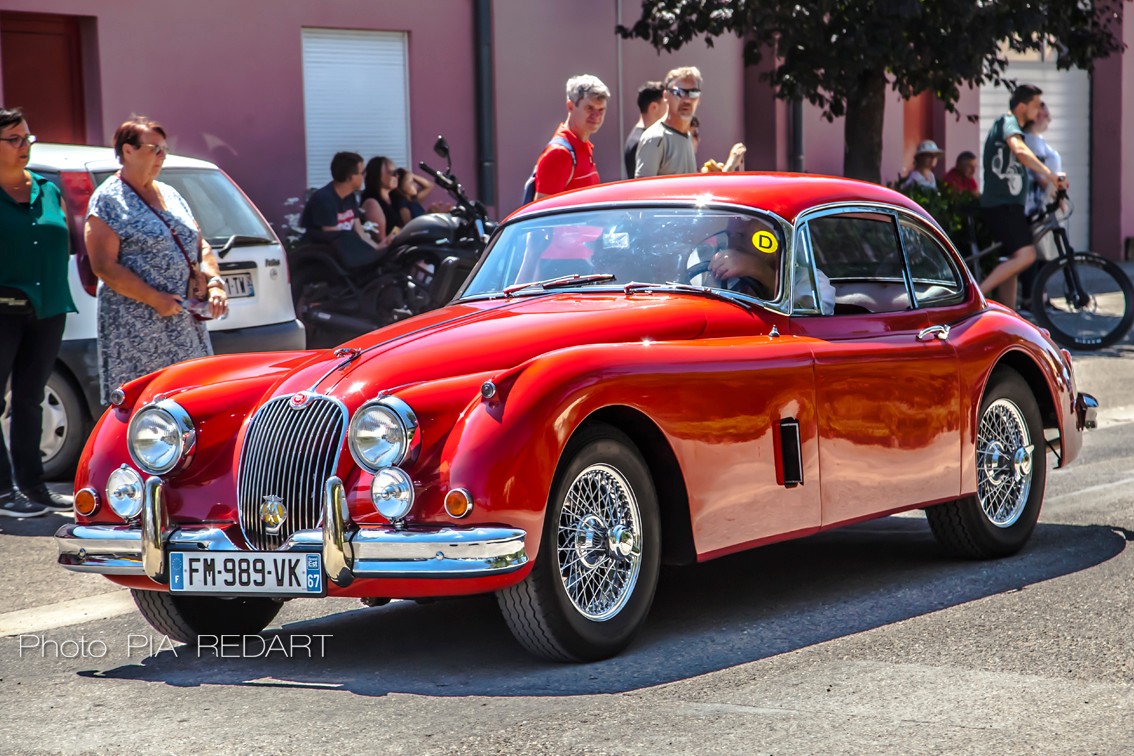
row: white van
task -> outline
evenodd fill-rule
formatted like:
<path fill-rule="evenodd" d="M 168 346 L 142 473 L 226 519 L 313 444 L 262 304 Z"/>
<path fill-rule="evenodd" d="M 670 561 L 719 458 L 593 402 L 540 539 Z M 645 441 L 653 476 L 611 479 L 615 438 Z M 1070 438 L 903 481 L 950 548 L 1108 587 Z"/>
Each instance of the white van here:
<path fill-rule="evenodd" d="M 223 171 L 210 162 L 171 155 L 166 158 L 159 180 L 173 186 L 187 201 L 217 257 L 230 302 L 227 318 L 207 322 L 215 353 L 305 349 L 305 332 L 293 309 L 286 252 L 270 226 L 250 200 Z M 33 147 L 28 168 L 60 186 L 67 206 L 72 240 L 71 291 L 78 312 L 68 315 L 61 350 L 45 393 L 41 450 L 47 479 L 67 479 L 72 474 L 93 421 L 105 409 L 100 403 L 97 363 L 96 280 L 86 265 L 82 234 L 88 200 L 96 187 L 120 168 L 111 148 L 38 143 Z"/>

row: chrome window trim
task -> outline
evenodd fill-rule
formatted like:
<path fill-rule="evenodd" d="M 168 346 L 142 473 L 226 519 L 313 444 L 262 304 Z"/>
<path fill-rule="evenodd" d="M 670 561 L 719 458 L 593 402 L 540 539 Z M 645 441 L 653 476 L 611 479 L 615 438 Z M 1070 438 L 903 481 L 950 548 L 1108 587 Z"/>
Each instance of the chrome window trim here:
<path fill-rule="evenodd" d="M 904 216 L 899 218 L 899 237 L 901 241 L 900 226 L 902 222 L 908 222 L 912 226 L 926 233 L 945 250 L 947 261 L 960 283 L 964 297 L 962 302 L 968 301 L 971 295 L 972 279 L 967 267 L 961 261 L 961 256 L 946 234 L 935 222 L 931 224 L 918 214 L 907 212 Z M 928 309 L 934 305 L 923 307 L 916 299 L 916 292 L 914 299 L 917 309 Z M 940 306 L 957 306 L 953 304 Z M 904 240 L 902 243 L 904 251 Z M 912 270 L 910 273 L 912 281 Z"/>
<path fill-rule="evenodd" d="M 799 215 L 796 221 L 796 233 L 801 234 L 806 232 L 809 222 L 818 218 L 854 213 L 869 213 L 888 216 L 893 227 L 902 264 L 902 277 L 905 284 L 910 304 L 909 308 L 896 312 L 911 312 L 919 309 L 909 268 L 909 264 L 901 238 L 899 221 L 903 215 L 925 221 L 921 215 L 901 206 L 884 203 L 875 203 L 855 201 L 830 203 L 811 208 Z M 812 269 L 815 265 L 812 254 Z M 882 315 L 891 313 L 875 313 Z"/>

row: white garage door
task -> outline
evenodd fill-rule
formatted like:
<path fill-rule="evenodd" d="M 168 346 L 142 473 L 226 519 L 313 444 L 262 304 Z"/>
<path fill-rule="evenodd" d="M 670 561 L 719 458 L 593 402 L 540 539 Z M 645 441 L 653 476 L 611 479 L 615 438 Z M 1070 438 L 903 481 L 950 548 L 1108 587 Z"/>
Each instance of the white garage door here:
<path fill-rule="evenodd" d="M 1068 223 L 1069 237 L 1075 249 L 1088 250 L 1090 206 L 1090 82 L 1087 72 L 1080 70 L 1058 70 L 1054 61 L 1013 60 L 1010 64 L 1006 75 L 1020 83 L 1032 83 L 1044 90 L 1042 97 L 1052 114 L 1052 123 L 1043 138 L 1061 154 L 1063 168 L 1071 184 L 1070 194 L 1075 206 L 1074 214 Z M 996 118 L 1008 113 L 1010 91 L 987 86 L 980 89 L 980 104 L 981 150 L 983 154 L 983 140 Z"/>
<path fill-rule="evenodd" d="M 381 155 L 389 157 L 399 166 L 407 166 L 410 154 L 408 94 L 407 38 L 406 33 L 318 29 L 302 29 L 307 172 L 308 187 L 320 187 L 330 181 L 330 161 L 336 152 L 353 150 L 367 159 Z"/>

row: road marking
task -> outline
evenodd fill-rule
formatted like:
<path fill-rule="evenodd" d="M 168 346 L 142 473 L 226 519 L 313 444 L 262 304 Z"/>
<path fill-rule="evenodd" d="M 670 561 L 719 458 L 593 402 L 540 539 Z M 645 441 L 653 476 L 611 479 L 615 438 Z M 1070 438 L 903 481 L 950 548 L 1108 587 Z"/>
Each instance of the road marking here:
<path fill-rule="evenodd" d="M 1045 504 L 1063 499 L 1079 496 L 1088 493 L 1129 485 L 1134 483 L 1134 477 L 1129 477 L 1119 480 L 1088 487 L 1056 496 L 1052 497 L 1045 497 Z"/>
<path fill-rule="evenodd" d="M 50 605 L 14 611 L 0 614 L 0 637 L 28 634 L 109 618 L 136 611 L 136 606 L 128 590 L 120 590 L 109 593 L 65 601 Z"/>

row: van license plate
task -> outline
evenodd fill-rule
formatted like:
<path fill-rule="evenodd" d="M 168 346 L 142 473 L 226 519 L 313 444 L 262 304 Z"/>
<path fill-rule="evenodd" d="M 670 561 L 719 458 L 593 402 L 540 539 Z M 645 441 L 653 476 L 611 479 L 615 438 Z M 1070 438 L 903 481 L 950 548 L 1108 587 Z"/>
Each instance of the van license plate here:
<path fill-rule="evenodd" d="M 171 591 L 189 593 L 300 596 L 324 595 L 323 572 L 319 553 L 236 552 L 195 553 L 187 552 L 173 552 L 169 554 Z"/>
<path fill-rule="evenodd" d="M 236 273 L 230 274 L 222 275 L 228 299 L 250 297 L 254 295 L 254 291 L 251 273 Z"/>

